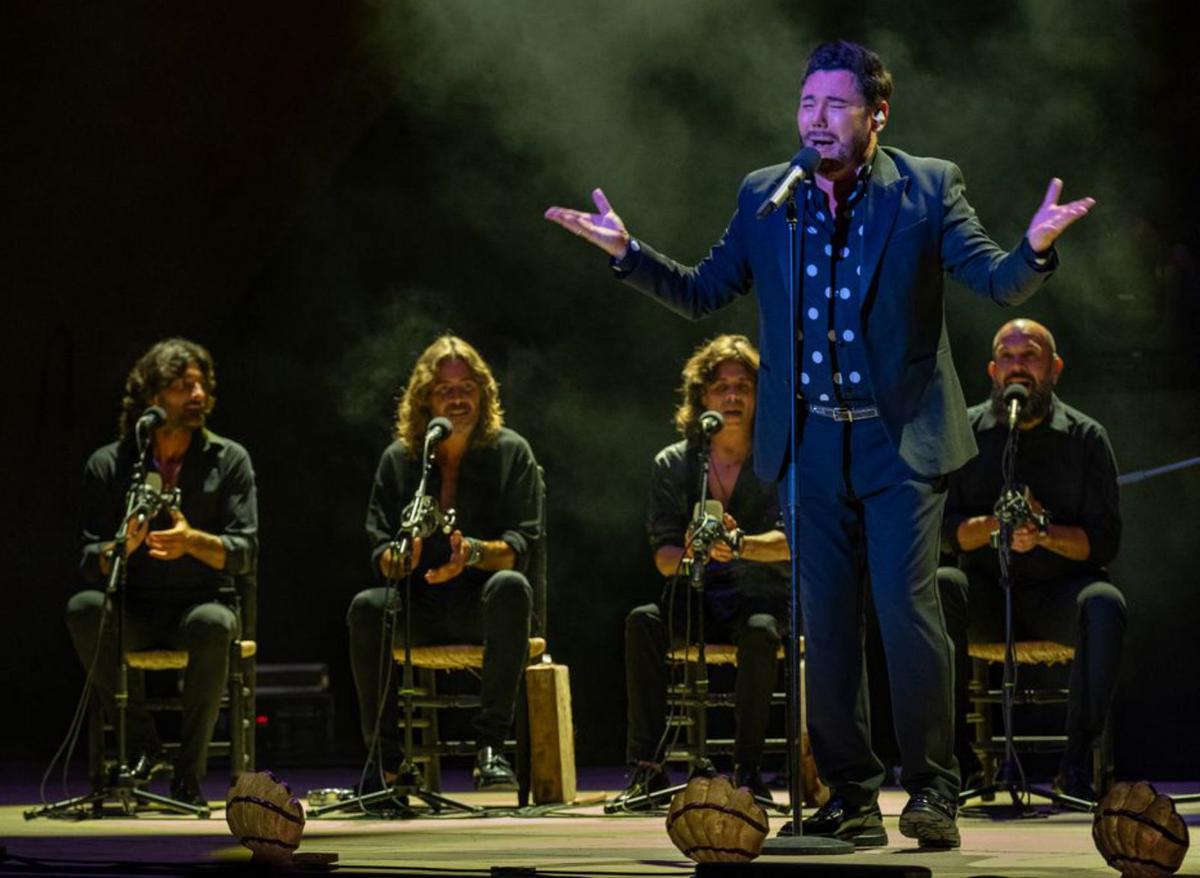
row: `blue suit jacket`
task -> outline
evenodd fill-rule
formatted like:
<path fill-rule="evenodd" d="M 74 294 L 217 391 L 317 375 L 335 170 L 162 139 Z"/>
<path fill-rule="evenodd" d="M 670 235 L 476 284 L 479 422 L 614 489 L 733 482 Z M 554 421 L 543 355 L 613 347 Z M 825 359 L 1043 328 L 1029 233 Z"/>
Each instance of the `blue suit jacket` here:
<path fill-rule="evenodd" d="M 977 453 L 959 380 L 954 369 L 944 318 L 944 275 L 946 271 L 975 293 L 1007 306 L 1028 300 L 1057 264 L 1055 253 L 1040 270 L 1024 237 L 1016 250 L 1007 253 L 989 238 L 965 197 L 962 173 L 953 163 L 881 147 L 876 156 L 866 195 L 863 267 L 859 289 L 867 364 L 882 422 L 904 461 L 920 475 L 932 477 L 956 470 Z M 737 208 L 722 238 L 698 266 L 682 266 L 643 243 L 621 278 L 686 317 L 697 319 L 756 289 L 759 308 L 760 366 L 754 447 L 755 470 L 765 479 L 780 481 L 788 458 L 791 404 L 786 377 L 796 320 L 788 312 L 787 272 L 790 233 L 782 210 L 759 222 L 754 212 L 786 170 L 785 164 L 750 172 L 741 185 Z M 799 418 L 802 441 L 804 412 Z"/>

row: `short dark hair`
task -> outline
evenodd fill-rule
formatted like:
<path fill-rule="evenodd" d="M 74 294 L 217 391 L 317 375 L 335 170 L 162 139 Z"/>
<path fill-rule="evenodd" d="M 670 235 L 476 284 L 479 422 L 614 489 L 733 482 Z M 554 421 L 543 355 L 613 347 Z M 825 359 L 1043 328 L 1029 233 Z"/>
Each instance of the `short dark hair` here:
<path fill-rule="evenodd" d="M 893 79 L 879 55 L 862 45 L 844 40 L 821 43 L 811 53 L 808 58 L 802 84 L 816 71 L 845 70 L 854 74 L 861 94 L 871 108 L 877 107 L 881 101 L 889 100 L 893 91 Z"/>
<path fill-rule="evenodd" d="M 202 374 L 207 395 L 206 415 L 211 412 L 215 401 L 216 376 L 212 356 L 202 345 L 183 338 L 175 337 L 157 342 L 139 358 L 127 376 L 118 422 L 118 438 L 123 438 L 132 431 L 137 420 L 154 398 L 177 378 L 182 377 L 190 365 L 196 365 Z"/>

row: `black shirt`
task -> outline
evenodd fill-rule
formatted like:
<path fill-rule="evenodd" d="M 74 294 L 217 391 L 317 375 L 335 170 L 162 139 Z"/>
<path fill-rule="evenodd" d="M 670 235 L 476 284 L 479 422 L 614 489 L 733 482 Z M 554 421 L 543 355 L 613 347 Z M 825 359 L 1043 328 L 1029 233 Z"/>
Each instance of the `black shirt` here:
<path fill-rule="evenodd" d="M 537 463 L 525 438 L 507 428 L 502 428 L 495 445 L 469 448 L 461 459 L 455 503 L 456 526 L 465 536 L 485 540 L 502 540 L 510 545 L 516 555 L 515 570 L 525 570 L 530 547 L 540 536 Z M 366 521 L 373 571 L 380 577 L 378 558 L 395 535 L 404 507 L 411 499 L 421 478 L 421 462 L 407 455 L 405 446 L 399 439 L 386 448 L 380 459 L 369 500 Z M 423 581 L 423 572 L 444 565 L 449 557 L 449 538 L 440 532 L 424 541 L 416 581 Z M 493 572 L 467 567 L 457 578 L 437 586 L 441 588 L 482 584 Z M 436 499 L 441 494 L 441 470 L 435 463 L 427 483 L 427 493 Z"/>
<path fill-rule="evenodd" d="M 1087 533 L 1091 553 L 1085 561 L 1073 561 L 1041 547 L 1012 555 L 1015 581 L 1018 585 L 1102 572 L 1117 554 L 1121 532 L 1116 461 L 1105 430 L 1099 423 L 1054 397 L 1050 415 L 1032 429 L 1019 431 L 1015 480 L 1028 486 L 1033 496 L 1050 512 L 1052 523 L 1079 526 Z M 957 527 L 966 518 L 991 513 L 1002 488 L 1001 460 L 1007 437 L 1007 425 L 997 421 L 990 402 L 972 407 L 967 413 L 979 446 L 979 455 L 950 476 L 943 532 L 945 547 L 960 554 L 961 567 L 999 578 L 996 551 L 988 545 L 964 554 L 957 542 Z"/>
<path fill-rule="evenodd" d="M 225 568 L 216 570 L 188 554 L 171 561 L 151 559 L 145 542 L 130 556 L 127 577 L 129 600 L 151 603 L 190 603 L 216 599 L 221 589 L 233 587 L 235 577 L 256 570 L 258 538 L 255 478 L 248 452 L 239 444 L 202 428 L 194 433 L 179 472 L 177 484 L 181 494 L 181 511 L 191 527 L 220 537 L 226 552 Z M 97 584 L 103 581 L 99 564 L 103 544 L 113 541 L 126 507 L 126 498 L 136 458 L 136 447 L 131 437 L 99 448 L 88 460 L 84 474 L 81 570 L 87 581 Z M 165 509 L 151 523 L 151 530 L 169 529 L 173 522 Z"/>
<path fill-rule="evenodd" d="M 652 471 L 646 525 L 652 553 L 664 546 L 684 546 L 685 535 L 699 497 L 700 460 L 697 444 L 681 440 L 661 450 L 656 456 Z M 754 476 L 752 459 L 748 457 L 741 467 L 726 509 L 746 534 L 758 534 L 783 528 L 776 485 Z M 753 562 L 740 559 L 726 563 L 710 560 L 705 569 L 706 594 L 720 591 L 739 590 L 745 593 L 772 594 L 787 590 L 790 574 L 790 562 Z"/>

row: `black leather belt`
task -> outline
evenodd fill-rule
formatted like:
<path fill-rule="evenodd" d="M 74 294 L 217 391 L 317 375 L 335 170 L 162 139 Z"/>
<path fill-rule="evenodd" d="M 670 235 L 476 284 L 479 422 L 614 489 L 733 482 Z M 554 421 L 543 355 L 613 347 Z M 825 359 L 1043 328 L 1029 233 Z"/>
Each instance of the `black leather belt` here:
<path fill-rule="evenodd" d="M 834 407 L 822 406 L 809 403 L 806 409 L 811 413 L 837 421 L 850 422 L 874 418 L 879 416 L 878 408 L 874 405 L 857 407 Z"/>

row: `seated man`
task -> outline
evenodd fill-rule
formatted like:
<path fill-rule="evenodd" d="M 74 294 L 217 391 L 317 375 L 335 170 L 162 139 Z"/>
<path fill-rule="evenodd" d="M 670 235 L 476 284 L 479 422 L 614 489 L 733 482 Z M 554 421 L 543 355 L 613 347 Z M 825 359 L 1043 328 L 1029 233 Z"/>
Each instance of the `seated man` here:
<path fill-rule="evenodd" d="M 373 484 L 365 521 L 376 575 L 401 580 L 405 563 L 392 548 L 403 510 L 419 484 L 425 431 L 433 417 L 449 419 L 453 433 L 436 447 L 436 458 L 426 489 L 443 510 L 456 510 L 457 530 L 415 541 L 410 562 L 413 572 L 412 607 L 403 607 L 394 624 L 394 645 L 403 644 L 404 612 L 412 612 L 412 646 L 469 642 L 486 644 L 481 686 L 481 710 L 473 720 L 477 749 L 473 778 L 477 788 L 516 789 L 515 775 L 501 751 L 512 721 L 519 680 L 527 663 L 533 592 L 523 572 L 531 547 L 540 536 L 537 465 L 527 441 L 504 425 L 497 382 L 480 354 L 464 340 L 446 334 L 432 343 L 418 358 L 398 406 L 394 441 L 383 451 Z M 381 692 L 381 621 L 389 591 L 382 585 L 357 593 L 349 608 L 350 652 L 364 740 L 370 749 L 377 735 L 383 778 L 392 783 L 402 759 L 396 691 Z"/>
<path fill-rule="evenodd" d="M 127 557 L 124 644 L 126 651 L 156 648 L 187 649 L 189 659 L 183 679 L 181 741 L 170 796 L 190 805 L 204 804 L 199 784 L 206 771 L 207 750 L 226 683 L 230 645 L 237 632 L 237 617 L 231 607 L 235 576 L 254 572 L 257 554 L 257 520 L 255 482 L 249 456 L 242 446 L 204 428 L 214 404 L 215 373 L 210 352 L 194 342 L 174 337 L 154 344 L 136 363 L 128 376 L 118 424 L 119 440 L 96 450 L 86 465 L 83 492 L 82 574 L 93 585 L 103 586 L 111 568 L 111 558 L 137 456 L 136 425 L 144 409 L 153 405 L 165 411 L 165 421 L 149 436 L 147 471 L 160 473 L 164 489 L 180 489 L 180 508 L 163 510 L 142 525 L 131 519 L 125 546 Z M 94 682 L 111 711 L 119 664 L 115 621 L 104 619 L 108 603 L 102 590 L 84 590 L 69 599 L 66 622 L 83 667 L 94 667 Z M 132 692 L 126 713 L 129 764 L 135 776 L 148 780 L 162 751 L 154 723 L 137 693 Z"/>
<path fill-rule="evenodd" d="M 946 547 L 959 555 L 959 568 L 941 568 L 938 573 L 939 588 L 956 655 L 956 747 L 965 788 L 976 786 L 980 763 L 971 749 L 967 723 L 968 641 L 1002 641 L 1005 636 L 1004 594 L 999 585 L 998 559 L 988 540 L 999 527 L 992 510 L 1002 493 L 1001 461 L 1008 433 L 1003 393 L 1008 384 L 1021 383 L 1030 393 L 1020 415 L 1015 481 L 1026 487 L 1032 512 L 1050 517 L 1048 523 L 1026 522 L 1015 528 L 1012 539 L 1014 619 L 1016 639 L 1047 639 L 1074 646 L 1066 723 L 1067 745 L 1054 786 L 1058 792 L 1093 801 L 1097 798 L 1088 781 L 1087 756 L 1096 737 L 1102 732 L 1117 680 L 1126 617 L 1124 596 L 1108 581 L 1106 566 L 1118 552 L 1121 527 L 1115 458 L 1103 426 L 1062 402 L 1053 392 L 1064 366 L 1050 331 L 1032 320 L 1018 319 L 1005 323 L 995 335 L 988 369 L 993 385 L 991 400 L 969 409 L 970 420 L 981 452 L 950 478 L 943 533 Z"/>
<path fill-rule="evenodd" d="M 777 655 L 788 612 L 790 560 L 775 486 L 755 477 L 751 454 L 759 354 L 744 335 L 723 335 L 699 347 L 685 365 L 675 424 L 685 438 L 661 450 L 654 461 L 646 525 L 655 564 L 667 583 L 660 601 L 632 609 L 626 620 L 626 664 L 628 707 L 627 756 L 633 770 L 629 785 L 617 798 L 617 803 L 669 786 L 663 763 L 667 675 L 666 656 L 670 642 L 679 647 L 685 642 L 687 592 L 686 576 L 672 587 L 691 551 L 688 531 L 699 489 L 701 443 L 699 418 L 707 409 L 721 413 L 725 425 L 712 438 L 709 456 L 708 497 L 722 503 L 728 538 L 717 541 L 705 563 L 703 599 L 705 637 L 708 642 L 732 641 L 737 647 L 735 782 L 768 799 L 771 793 L 761 778 L 760 767 L 770 701 L 777 675 Z"/>

